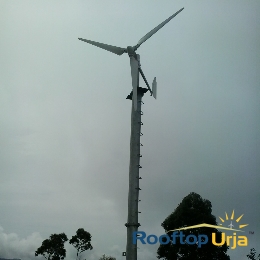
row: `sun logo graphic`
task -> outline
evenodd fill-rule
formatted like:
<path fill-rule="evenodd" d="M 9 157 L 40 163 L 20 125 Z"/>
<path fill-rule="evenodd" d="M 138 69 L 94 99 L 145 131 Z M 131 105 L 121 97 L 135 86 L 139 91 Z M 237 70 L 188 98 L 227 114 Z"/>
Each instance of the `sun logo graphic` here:
<path fill-rule="evenodd" d="M 230 227 L 230 229 L 234 229 L 232 228 L 235 227 L 232 223 L 232 221 L 233 221 L 235 217 L 234 212 L 234 210 L 233 210 L 230 218 L 228 216 L 228 215 L 225 211 L 225 219 L 228 221 L 230 219 L 231 223 L 230 221 L 230 224 L 227 226 Z M 242 218 L 244 214 L 242 214 L 242 215 L 238 217 L 235 221 L 238 223 Z M 249 225 L 247 224 L 240 224 L 239 227 L 240 229 L 245 227 Z M 223 224 L 226 221 L 223 218 L 219 217 L 219 218 Z M 222 224 L 218 224 L 221 226 L 222 226 Z"/>
<path fill-rule="evenodd" d="M 216 242 L 215 234 L 213 232 L 212 235 L 212 243 L 217 246 L 223 245 L 226 242 L 228 246 L 232 245 L 231 249 L 235 249 L 237 245 L 240 246 L 247 246 L 248 244 L 248 240 L 246 236 L 236 236 L 236 232 L 234 232 L 233 235 L 229 236 L 224 233 L 222 233 L 221 238 L 221 242 L 219 243 Z M 243 230 L 239 230 L 247 226 L 249 225 L 247 224 L 239 224 L 239 222 L 242 218 L 245 215 L 243 214 L 239 216 L 239 217 L 235 219 L 235 213 L 233 209 L 230 219 L 227 213 L 225 211 L 225 219 L 219 217 L 222 223 L 218 225 L 220 229 L 224 229 L 232 231 L 235 231 L 244 232 Z M 226 222 L 224 221 L 230 221 L 228 226 L 229 228 L 222 227 L 223 224 L 221 224 Z M 237 224 L 239 229 L 236 229 L 236 222 Z M 233 243 L 231 242 L 233 239 Z"/>

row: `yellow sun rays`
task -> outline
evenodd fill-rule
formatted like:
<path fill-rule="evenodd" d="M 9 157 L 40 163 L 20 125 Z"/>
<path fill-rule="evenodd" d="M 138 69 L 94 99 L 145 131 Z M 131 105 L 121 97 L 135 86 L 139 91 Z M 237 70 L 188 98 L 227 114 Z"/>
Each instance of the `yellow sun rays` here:
<path fill-rule="evenodd" d="M 234 210 L 233 210 L 231 215 L 230 220 L 233 220 L 235 216 Z M 250 224 L 243 224 L 239 225 L 239 228 L 243 228 L 249 225 Z M 237 218 L 236 221 L 237 222 L 239 222 L 242 218 L 244 214 L 243 214 Z M 228 214 L 225 212 L 225 219 L 228 220 L 229 220 Z M 219 217 L 219 218 L 223 224 L 225 221 L 223 218 Z M 220 225 L 222 225 L 221 223 Z"/>

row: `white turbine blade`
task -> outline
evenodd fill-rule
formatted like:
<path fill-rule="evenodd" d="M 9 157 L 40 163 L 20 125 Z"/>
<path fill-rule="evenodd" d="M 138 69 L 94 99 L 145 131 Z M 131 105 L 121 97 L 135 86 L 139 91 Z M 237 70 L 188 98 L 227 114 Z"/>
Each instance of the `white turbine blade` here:
<path fill-rule="evenodd" d="M 156 77 L 155 77 L 152 84 L 152 93 L 154 98 L 156 99 L 157 97 L 157 84 Z"/>
<path fill-rule="evenodd" d="M 130 58 L 131 74 L 132 79 L 133 95 L 132 97 L 133 99 L 135 112 L 137 109 L 137 94 L 138 78 L 138 62 L 132 55 Z"/>
<path fill-rule="evenodd" d="M 149 32 L 143 37 L 139 40 L 136 46 L 134 46 L 135 50 L 143 43 L 148 39 L 160 29 L 173 18 L 185 8 L 183 8 L 181 9 L 167 19 L 152 30 Z"/>
<path fill-rule="evenodd" d="M 121 55 L 126 52 L 126 49 L 124 48 L 119 47 L 105 44 L 97 42 L 84 39 L 80 38 L 77 38 L 80 40 L 88 43 L 98 47 L 106 50 L 116 54 L 119 55 Z"/>

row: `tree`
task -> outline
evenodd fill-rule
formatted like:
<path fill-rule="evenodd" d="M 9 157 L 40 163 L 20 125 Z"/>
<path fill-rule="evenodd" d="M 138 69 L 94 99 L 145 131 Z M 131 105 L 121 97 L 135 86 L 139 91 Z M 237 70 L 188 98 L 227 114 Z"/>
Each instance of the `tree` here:
<path fill-rule="evenodd" d="M 253 260 L 259 260 L 260 258 L 260 253 L 256 258 L 256 251 L 253 247 L 251 250 L 250 248 L 250 252 L 247 256 L 248 259 Z"/>
<path fill-rule="evenodd" d="M 59 234 L 52 234 L 50 237 L 50 239 L 47 239 L 43 241 L 41 247 L 38 248 L 35 252 L 35 256 L 42 255 L 48 260 L 57 260 L 64 259 L 66 256 L 66 250 L 64 247 L 64 243 L 68 240 L 67 236 L 63 233 Z"/>
<path fill-rule="evenodd" d="M 220 246 L 216 246 L 211 243 L 204 244 L 199 247 L 197 242 L 193 244 L 185 242 L 181 243 L 180 239 L 176 239 L 173 244 L 171 236 L 173 232 L 169 232 L 167 231 L 188 226 L 205 223 L 209 224 L 216 225 L 216 218 L 212 215 L 211 202 L 208 200 L 202 199 L 200 195 L 192 192 L 182 200 L 182 201 L 174 211 L 164 221 L 161 225 L 163 227 L 170 237 L 170 243 L 160 245 L 157 251 L 158 257 L 167 260 L 190 260 L 188 259 L 197 260 L 229 260 L 230 258 L 226 253 L 228 248 L 226 244 Z M 182 232 L 185 236 L 192 234 L 198 237 L 199 234 L 204 234 L 208 236 L 208 241 L 211 241 L 212 232 L 216 233 L 216 239 L 219 243 L 222 234 L 216 229 L 203 227 L 192 229 L 182 230 Z M 191 237 L 191 241 L 195 241 Z"/>
<path fill-rule="evenodd" d="M 89 249 L 92 250 L 93 248 L 91 244 L 91 237 L 90 233 L 86 231 L 82 228 L 81 228 L 76 231 L 76 235 L 71 238 L 69 242 L 71 244 L 76 248 L 77 252 L 77 260 L 78 258 L 80 253 Z"/>
<path fill-rule="evenodd" d="M 115 260 L 117 259 L 111 256 L 107 256 L 104 254 L 103 256 L 102 254 L 102 258 L 101 256 L 99 260 Z"/>

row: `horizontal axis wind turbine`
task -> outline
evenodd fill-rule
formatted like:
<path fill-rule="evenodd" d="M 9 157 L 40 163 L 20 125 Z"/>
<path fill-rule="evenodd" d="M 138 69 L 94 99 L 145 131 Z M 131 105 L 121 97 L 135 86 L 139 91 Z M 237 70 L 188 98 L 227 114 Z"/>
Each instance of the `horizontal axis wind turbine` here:
<path fill-rule="evenodd" d="M 137 260 L 137 245 L 132 244 L 132 234 L 137 230 L 140 225 L 138 222 L 138 212 L 139 192 L 140 189 L 139 184 L 139 168 L 141 168 L 140 164 L 140 146 L 141 126 L 142 124 L 141 119 L 142 111 L 141 113 L 142 96 L 148 90 L 139 87 L 139 73 L 141 74 L 151 94 L 156 98 L 157 85 L 156 78 L 154 78 L 151 89 L 145 77 L 140 64 L 140 55 L 135 52 L 142 44 L 185 8 L 182 8 L 141 38 L 135 46 L 128 46 L 127 48 L 123 48 L 89 40 L 80 38 L 78 39 L 118 55 L 128 53 L 130 60 L 132 82 L 133 92 L 126 98 L 132 99 L 131 129 L 130 148 L 129 180 L 128 207 L 128 216 L 126 225 L 127 230 L 126 260 Z"/>

